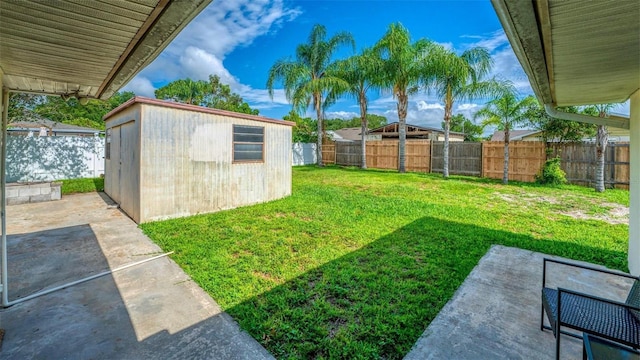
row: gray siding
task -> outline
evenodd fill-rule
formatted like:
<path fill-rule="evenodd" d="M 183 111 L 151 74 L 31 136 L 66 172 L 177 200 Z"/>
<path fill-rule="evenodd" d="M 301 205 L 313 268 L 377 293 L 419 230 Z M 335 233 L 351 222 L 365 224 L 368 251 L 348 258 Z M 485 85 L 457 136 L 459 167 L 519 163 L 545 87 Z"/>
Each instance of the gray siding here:
<path fill-rule="evenodd" d="M 137 104 L 133 107 L 142 106 L 142 132 L 140 152 L 141 163 L 140 172 L 140 194 L 142 206 L 138 221 L 142 222 L 212 212 L 277 199 L 291 194 L 291 126 L 282 125 L 146 104 Z M 233 124 L 265 127 L 264 163 L 232 163 L 232 146 Z"/>

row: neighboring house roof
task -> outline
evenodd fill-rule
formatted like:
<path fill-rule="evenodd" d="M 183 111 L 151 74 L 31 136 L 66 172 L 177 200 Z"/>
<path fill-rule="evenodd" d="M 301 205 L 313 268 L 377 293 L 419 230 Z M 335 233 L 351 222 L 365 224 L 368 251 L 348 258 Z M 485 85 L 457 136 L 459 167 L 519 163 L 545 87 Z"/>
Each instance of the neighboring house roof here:
<path fill-rule="evenodd" d="M 37 119 L 25 119 L 11 122 L 9 125 L 10 128 L 33 129 L 38 129 L 42 127 L 45 127 L 52 130 L 77 130 L 95 132 L 99 132 L 102 130 L 93 128 L 79 126 L 67 124 L 62 123 L 43 118 L 39 118 Z"/>
<path fill-rule="evenodd" d="M 406 123 L 406 128 L 407 134 L 413 133 L 414 134 L 421 134 L 440 133 L 444 134 L 444 130 L 442 129 L 430 127 L 420 126 Z M 368 134 L 386 134 L 391 136 L 394 135 L 398 135 L 399 122 L 393 122 L 383 126 L 375 129 L 369 130 Z M 464 133 L 450 131 L 450 135 L 455 135 L 464 136 Z"/>
<path fill-rule="evenodd" d="M 45 128 L 50 135 L 60 135 L 65 134 L 69 135 L 78 134 L 98 134 L 103 132 L 103 130 L 92 128 L 73 125 L 56 122 L 37 115 L 34 115 L 29 117 L 22 117 L 17 119 L 13 119 L 8 125 L 8 131 L 11 133 L 21 133 L 39 131 L 44 128 Z"/>
<path fill-rule="evenodd" d="M 332 131 L 332 133 L 334 136 L 334 140 L 350 140 L 354 141 L 361 140 L 361 127 L 355 127 L 351 128 L 345 128 Z"/>
<path fill-rule="evenodd" d="M 510 141 L 515 141 L 520 140 L 525 137 L 527 136 L 534 135 L 540 133 L 540 131 L 538 130 L 511 130 L 510 133 Z M 492 136 L 491 141 L 503 141 L 505 140 L 504 131 L 495 131 L 493 135 Z"/>

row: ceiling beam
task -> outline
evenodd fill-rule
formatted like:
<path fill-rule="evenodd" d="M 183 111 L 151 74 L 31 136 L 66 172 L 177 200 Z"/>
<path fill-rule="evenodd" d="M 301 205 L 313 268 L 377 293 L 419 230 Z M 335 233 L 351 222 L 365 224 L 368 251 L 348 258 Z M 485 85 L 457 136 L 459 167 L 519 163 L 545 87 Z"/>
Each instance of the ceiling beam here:
<path fill-rule="evenodd" d="M 166 9 L 170 0 L 160 0 L 159 2 L 142 26 L 138 30 L 138 31 L 131 41 L 99 88 L 96 97 L 100 98 L 104 92 L 112 83 L 116 74 L 121 70 L 125 62 L 129 57 L 129 56 L 137 47 L 144 38 L 149 30 Z"/>

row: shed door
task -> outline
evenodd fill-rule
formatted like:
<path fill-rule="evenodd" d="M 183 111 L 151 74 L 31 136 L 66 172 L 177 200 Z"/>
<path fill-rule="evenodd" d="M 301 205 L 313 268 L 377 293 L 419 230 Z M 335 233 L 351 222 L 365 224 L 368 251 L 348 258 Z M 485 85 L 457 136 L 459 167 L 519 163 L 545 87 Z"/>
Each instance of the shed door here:
<path fill-rule="evenodd" d="M 108 178 L 108 187 L 106 183 L 105 185 L 107 192 L 112 199 L 118 204 L 121 202 L 120 193 L 120 134 L 120 126 L 111 128 L 111 140 L 110 151 L 109 170 L 106 175 Z"/>
<path fill-rule="evenodd" d="M 136 167 L 136 157 L 137 153 L 136 140 L 135 122 L 131 121 L 118 127 L 119 131 L 119 190 L 118 201 L 121 209 L 127 213 L 130 217 L 135 217 L 135 200 L 137 192 L 136 186 L 138 175 L 138 170 Z"/>

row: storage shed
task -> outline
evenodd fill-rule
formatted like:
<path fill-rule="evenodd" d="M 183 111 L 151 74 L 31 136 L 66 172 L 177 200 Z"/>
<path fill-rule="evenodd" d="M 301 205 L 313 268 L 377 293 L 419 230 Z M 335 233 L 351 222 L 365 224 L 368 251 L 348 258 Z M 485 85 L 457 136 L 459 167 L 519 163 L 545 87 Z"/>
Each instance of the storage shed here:
<path fill-rule="evenodd" d="M 141 97 L 135 97 L 104 116 L 106 124 L 105 173 L 105 192 L 134 220 L 139 223 L 211 212 L 278 199 L 291 194 L 292 160 L 292 127 L 294 123 L 257 116 Z"/>

